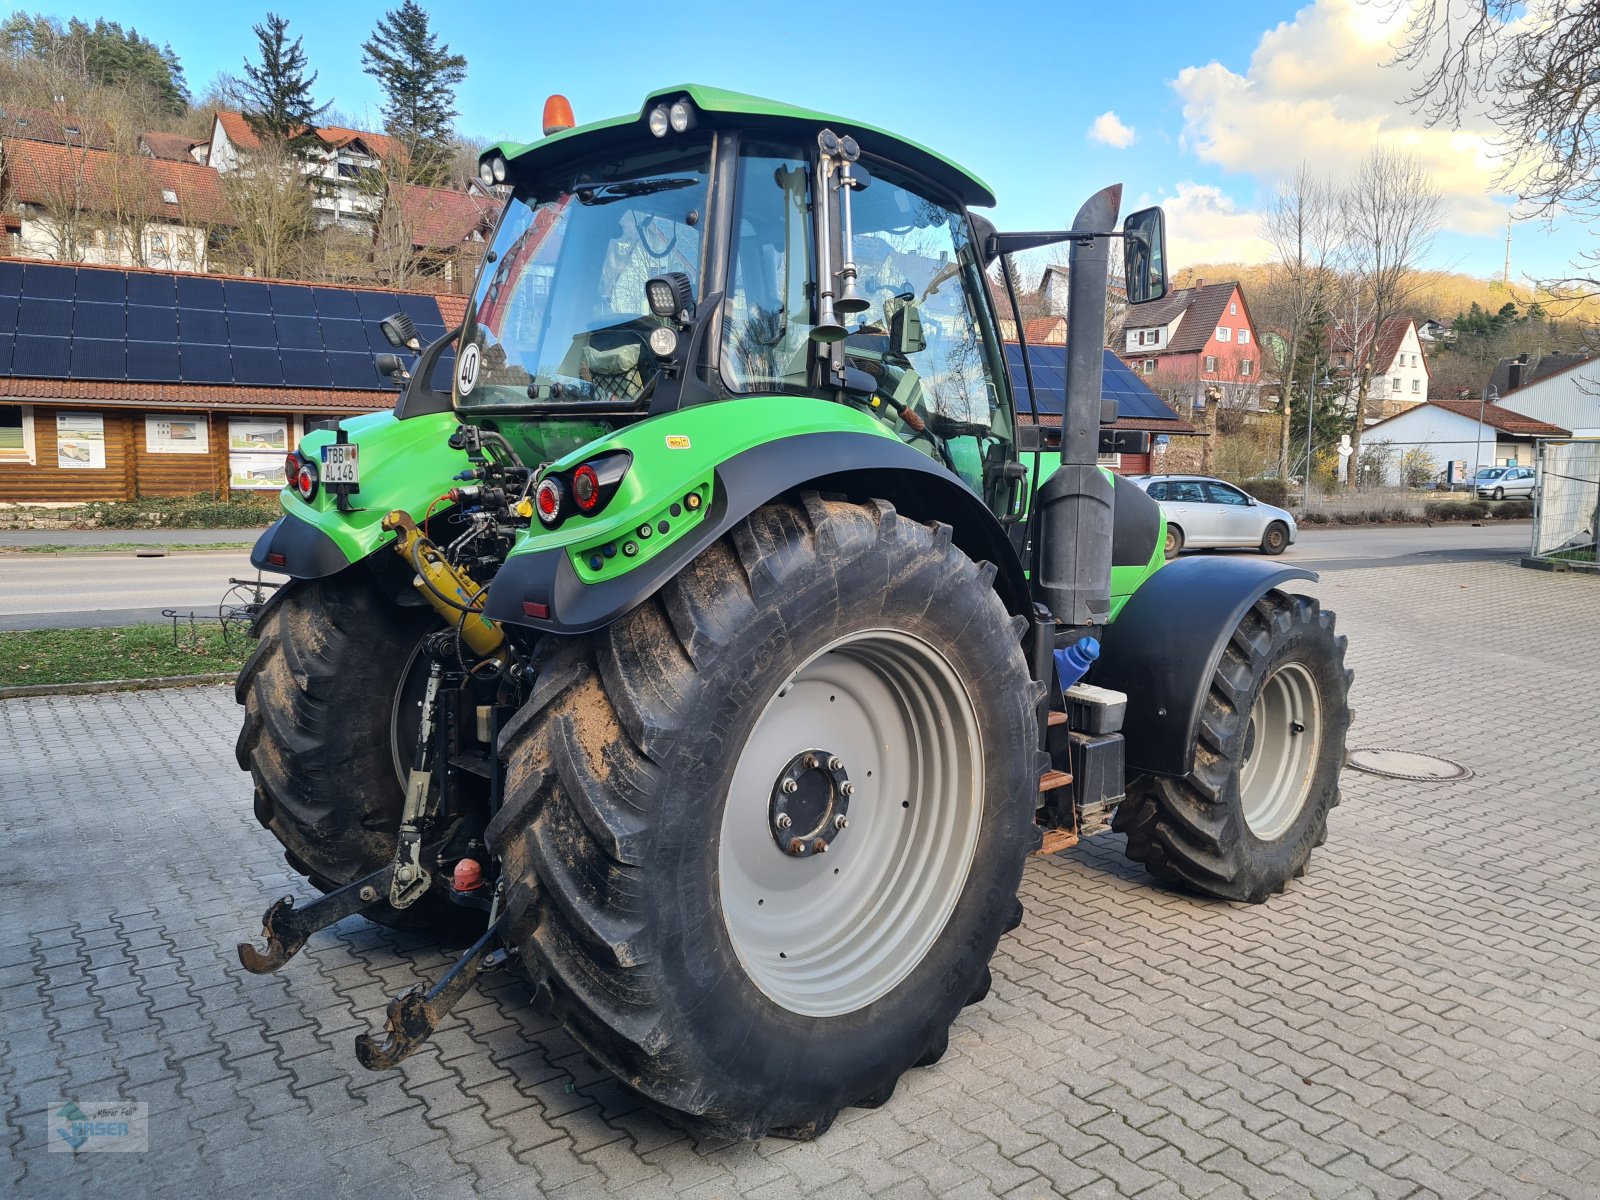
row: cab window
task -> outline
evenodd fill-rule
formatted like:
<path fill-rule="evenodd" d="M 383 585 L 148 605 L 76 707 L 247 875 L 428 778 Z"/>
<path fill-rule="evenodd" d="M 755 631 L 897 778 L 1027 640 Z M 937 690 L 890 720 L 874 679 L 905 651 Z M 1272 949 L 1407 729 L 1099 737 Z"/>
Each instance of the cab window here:
<path fill-rule="evenodd" d="M 749 142 L 741 149 L 732 254 L 722 326 L 721 375 L 730 392 L 806 391 L 809 380 L 813 241 L 810 207 L 810 170 L 804 158 L 774 145 Z"/>
<path fill-rule="evenodd" d="M 1004 466 L 1013 457 L 1011 412 L 1001 390 L 1005 377 L 978 256 L 963 212 L 930 197 L 920 185 L 886 163 L 869 162 L 873 183 L 853 196 L 854 258 L 858 271 L 858 290 L 869 306 L 865 311 L 847 319 L 846 353 L 851 365 L 874 377 L 877 389 L 867 406 L 906 442 L 943 463 L 983 497 L 993 511 L 1004 513 L 1010 496 Z"/>

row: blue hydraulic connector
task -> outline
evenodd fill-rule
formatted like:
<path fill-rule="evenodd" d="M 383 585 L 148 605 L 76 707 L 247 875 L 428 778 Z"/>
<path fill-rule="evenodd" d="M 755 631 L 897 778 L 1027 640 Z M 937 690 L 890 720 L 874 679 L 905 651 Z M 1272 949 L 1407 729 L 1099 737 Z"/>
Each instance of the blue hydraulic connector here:
<path fill-rule="evenodd" d="M 1063 693 L 1080 680 L 1100 654 L 1101 647 L 1098 639 L 1090 636 L 1080 639 L 1068 647 L 1054 650 L 1054 659 L 1059 682 Z"/>

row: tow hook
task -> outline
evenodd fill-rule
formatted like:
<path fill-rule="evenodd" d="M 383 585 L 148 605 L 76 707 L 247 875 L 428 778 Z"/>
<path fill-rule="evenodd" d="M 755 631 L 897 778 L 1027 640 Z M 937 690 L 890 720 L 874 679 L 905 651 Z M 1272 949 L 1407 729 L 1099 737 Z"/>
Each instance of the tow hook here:
<path fill-rule="evenodd" d="M 374 1071 L 387 1070 L 405 1059 L 430 1037 L 479 975 L 503 964 L 509 956 L 508 950 L 496 945 L 506 914 L 502 913 L 456 964 L 429 990 L 420 984 L 392 998 L 387 1006 L 385 1029 L 381 1043 L 370 1034 L 359 1035 L 355 1042 L 356 1056 L 363 1066 Z"/>
<path fill-rule="evenodd" d="M 366 876 L 319 898 L 302 909 L 296 909 L 293 896 L 286 896 L 274 903 L 264 914 L 262 936 L 268 945 L 264 954 L 249 942 L 240 942 L 237 947 L 240 963 L 251 973 L 266 974 L 278 970 L 301 949 L 311 934 L 334 924 L 346 917 L 388 904 L 388 897 L 395 867 L 389 864 Z"/>

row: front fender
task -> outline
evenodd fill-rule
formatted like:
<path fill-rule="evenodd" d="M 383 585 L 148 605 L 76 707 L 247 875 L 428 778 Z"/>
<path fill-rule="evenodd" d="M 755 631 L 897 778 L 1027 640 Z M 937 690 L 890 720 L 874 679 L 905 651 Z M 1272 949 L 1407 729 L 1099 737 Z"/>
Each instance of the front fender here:
<path fill-rule="evenodd" d="M 1192 769 L 1200 713 L 1214 673 L 1235 627 L 1251 605 L 1268 591 L 1291 579 L 1317 580 L 1315 572 L 1270 560 L 1211 557 L 1180 557 L 1153 573 L 1133 594 L 1103 635 L 1101 656 L 1088 675 L 1088 682 L 1126 693 L 1128 700 L 1123 726 L 1128 772 L 1183 776 Z"/>
<path fill-rule="evenodd" d="M 657 457 L 661 480 L 649 479 L 651 463 L 636 451 L 628 484 L 634 484 L 617 519 L 602 515 L 542 536 L 536 531 L 498 571 L 486 598 L 486 614 L 492 619 L 556 633 L 578 634 L 605 626 L 647 599 L 705 548 L 764 503 L 801 488 L 888 500 L 915 519 L 946 521 L 953 527 L 952 540 L 972 557 L 996 564 L 996 587 L 1013 611 L 1026 612 L 1026 578 L 1002 528 L 977 495 L 926 455 L 890 436 L 872 419 L 827 402 L 812 401 L 834 428 L 790 426 L 793 432 L 741 448 L 712 463 L 685 457 L 681 470 Z M 644 423 L 583 451 L 585 457 L 603 449 L 675 435 L 687 413 Z M 691 515 L 676 500 L 697 491 L 706 498 L 703 512 Z M 705 418 L 733 419 L 732 402 L 700 410 Z M 772 408 L 795 402 L 767 400 Z M 605 546 L 622 551 L 604 556 Z"/>

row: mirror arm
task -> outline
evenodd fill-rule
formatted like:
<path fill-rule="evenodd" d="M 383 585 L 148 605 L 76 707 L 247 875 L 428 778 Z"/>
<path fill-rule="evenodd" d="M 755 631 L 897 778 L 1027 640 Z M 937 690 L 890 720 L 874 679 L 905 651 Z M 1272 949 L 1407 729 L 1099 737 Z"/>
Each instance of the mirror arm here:
<path fill-rule="evenodd" d="M 1121 231 L 1064 231 L 992 233 L 985 240 L 983 248 L 986 260 L 991 261 L 1000 256 L 1067 242 L 1086 244 L 1095 238 L 1119 238 L 1124 236 Z"/>

